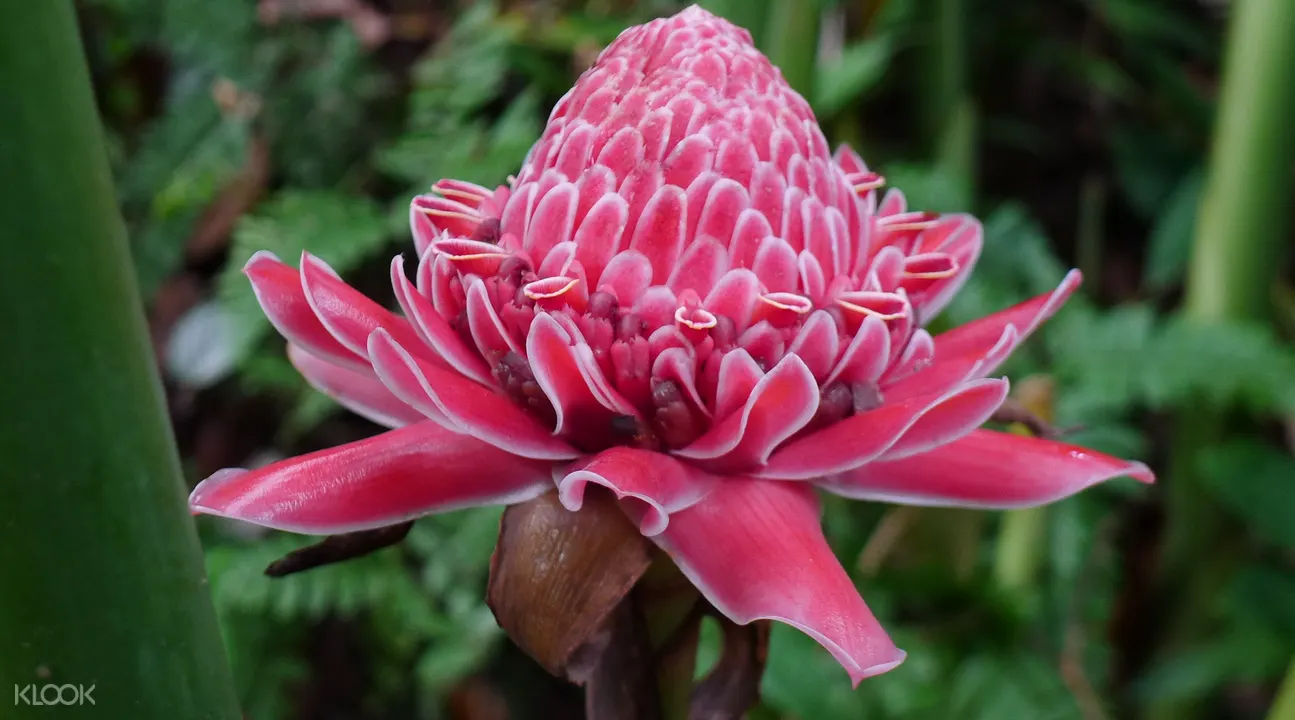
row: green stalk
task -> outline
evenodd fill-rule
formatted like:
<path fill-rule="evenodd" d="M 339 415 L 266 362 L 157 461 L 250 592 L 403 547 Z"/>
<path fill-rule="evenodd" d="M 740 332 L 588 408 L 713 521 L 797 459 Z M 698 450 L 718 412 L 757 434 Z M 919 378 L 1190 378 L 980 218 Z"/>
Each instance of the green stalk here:
<path fill-rule="evenodd" d="M 728 20 L 750 32 L 757 46 L 764 47 L 765 43 L 764 35 L 766 23 L 769 17 L 768 0 L 701 0 L 700 5 L 707 10 Z"/>
<path fill-rule="evenodd" d="M 1035 584 L 1045 553 L 1048 510 L 1045 506 L 1005 512 L 996 548 L 994 576 L 999 588 L 1015 598 L 1025 597 Z M 1042 375 L 1023 379 L 1014 389 L 1019 401 L 1024 408 L 1049 424 L 1054 421 L 1052 382 Z M 1031 435 L 1030 430 L 1024 424 L 1014 423 L 1008 429 L 1016 434 Z"/>
<path fill-rule="evenodd" d="M 1045 507 L 1009 511 L 1004 514 L 996 549 L 994 576 L 998 586 L 1014 596 L 1021 596 L 1032 588 L 1036 580 L 1046 546 L 1047 511 Z"/>
<path fill-rule="evenodd" d="M 1295 720 L 1295 659 L 1294 657 L 1267 717 L 1267 720 Z"/>
<path fill-rule="evenodd" d="M 1234 3 L 1208 179 L 1202 199 L 1188 277 L 1187 312 L 1200 321 L 1215 321 L 1268 315 L 1271 289 L 1282 265 L 1275 260 L 1282 254 L 1295 175 L 1290 167 L 1295 154 L 1295 138 L 1289 130 L 1295 117 L 1295 86 L 1289 73 L 1295 66 L 1295 45 L 1289 41 L 1295 31 L 1295 4 L 1284 0 L 1248 0 Z"/>
<path fill-rule="evenodd" d="M 930 19 L 931 35 L 928 55 L 931 63 L 927 73 L 929 84 L 925 92 L 925 124 L 937 163 L 957 185 L 962 195 L 958 200 L 960 204 L 969 205 L 974 194 L 976 114 L 968 89 L 967 70 L 969 55 L 966 33 L 967 13 L 963 0 L 927 0 L 927 15 Z"/>
<path fill-rule="evenodd" d="M 764 50 L 773 64 L 779 68 L 789 84 L 805 98 L 813 97 L 813 87 L 817 58 L 820 24 L 822 11 L 821 0 L 771 0 L 768 22 L 766 26 Z"/>
<path fill-rule="evenodd" d="M 1289 212 L 1287 205 L 1295 187 L 1291 164 L 1295 157 L 1295 141 L 1288 129 L 1295 120 L 1295 87 L 1288 74 L 1295 65 L 1295 45 L 1288 40 L 1295 32 L 1295 4 L 1282 0 L 1247 0 L 1233 5 L 1209 174 L 1202 200 L 1187 281 L 1185 313 L 1194 320 L 1205 323 L 1242 319 L 1262 319 L 1268 315 L 1270 294 L 1280 269 Z M 1175 446 L 1182 449 L 1169 483 L 1170 523 L 1166 545 L 1168 571 L 1174 575 L 1190 567 L 1198 553 L 1213 542 L 1200 528 L 1210 526 L 1213 513 L 1198 492 L 1198 485 L 1190 470 L 1192 450 L 1219 431 L 1211 416 L 1188 412 L 1180 418 L 1181 429 Z"/>
<path fill-rule="evenodd" d="M 7 338 L 0 356 L 0 457 L 5 458 L 0 476 L 0 633 L 0 679 L 20 695 L 4 717 L 35 720 L 65 716 L 58 711 L 28 703 L 23 687 L 78 686 L 90 692 L 77 696 L 93 716 L 156 720 L 183 718 L 234 720 L 239 713 L 205 582 L 198 542 L 186 508 L 180 471 L 109 172 L 102 135 L 72 5 L 68 0 L 0 3 L 0 95 L 9 100 L 0 118 L 0 169 L 9 181 L 0 197 L 0 225 L 7 239 L 0 274 L 0 324 Z M 66 688 L 59 700 L 77 701 Z"/>
<path fill-rule="evenodd" d="M 652 564 L 635 589 L 644 618 L 648 641 L 660 661 L 656 669 L 662 720 L 687 720 L 690 713 L 690 702 L 694 686 L 699 624 L 701 618 L 692 612 L 699 601 L 698 592 L 668 557 L 661 556 Z"/>
<path fill-rule="evenodd" d="M 1279 260 L 1287 229 L 1289 199 L 1295 187 L 1291 161 L 1295 160 L 1295 141 L 1288 130 L 1295 121 L 1295 83 L 1290 82 L 1290 69 L 1295 66 L 1295 4 L 1285 0 L 1251 0 L 1233 3 L 1207 184 L 1202 199 L 1187 280 L 1185 314 L 1202 324 L 1267 317 L 1270 293 L 1282 264 Z M 1167 487 L 1168 523 L 1165 541 L 1164 592 L 1188 598 L 1172 626 L 1164 652 L 1172 654 L 1199 636 L 1208 617 L 1209 593 L 1181 596 L 1182 588 L 1201 574 L 1197 567 L 1231 567 L 1221 553 L 1231 552 L 1219 529 L 1220 521 L 1204 495 L 1194 467 L 1195 450 L 1224 434 L 1217 418 L 1185 408 L 1179 419 Z M 1197 714 L 1191 702 L 1162 702 L 1151 708 L 1151 718 L 1185 720 Z"/>
<path fill-rule="evenodd" d="M 1085 284 L 1092 289 L 1100 286 L 1104 252 L 1104 227 L 1107 190 L 1105 181 L 1099 175 L 1093 174 L 1085 178 L 1081 186 L 1079 201 L 1079 217 L 1077 227 L 1077 263 L 1084 276 Z"/>

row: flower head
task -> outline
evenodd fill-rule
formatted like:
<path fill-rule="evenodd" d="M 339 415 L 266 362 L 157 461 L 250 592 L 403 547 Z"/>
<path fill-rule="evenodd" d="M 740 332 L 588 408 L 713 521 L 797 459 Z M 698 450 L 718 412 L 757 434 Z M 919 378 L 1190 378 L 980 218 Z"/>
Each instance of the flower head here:
<path fill-rule="evenodd" d="M 1007 396 L 1007 380 L 988 377 L 1079 285 L 1074 272 L 1053 292 L 935 337 L 922 328 L 964 283 L 982 248 L 981 225 L 972 217 L 911 211 L 898 190 L 879 197 L 884 181 L 847 148 L 832 155 L 808 105 L 753 46 L 748 33 L 695 7 L 622 33 L 558 104 L 515 179 L 495 190 L 446 179 L 410 205 L 418 262 L 411 281 L 399 256 L 390 271 L 402 315 L 393 314 L 345 284 L 324 262 L 305 253 L 297 270 L 262 252 L 245 268 L 267 315 L 289 342 L 291 360 L 312 384 L 360 414 L 396 429 L 379 436 L 249 471 L 225 470 L 200 483 L 190 499 L 193 510 L 303 533 L 328 534 L 378 527 L 463 506 L 518 502 L 555 489 L 564 507 L 578 512 L 590 483 L 610 489 L 643 533 L 663 549 L 714 606 L 737 623 L 768 617 L 800 627 L 830 650 L 856 682 L 903 660 L 822 538 L 815 492 L 917 504 L 1005 508 L 1044 504 L 1116 475 L 1152 479 L 1147 467 L 1050 441 L 978 429 Z"/>

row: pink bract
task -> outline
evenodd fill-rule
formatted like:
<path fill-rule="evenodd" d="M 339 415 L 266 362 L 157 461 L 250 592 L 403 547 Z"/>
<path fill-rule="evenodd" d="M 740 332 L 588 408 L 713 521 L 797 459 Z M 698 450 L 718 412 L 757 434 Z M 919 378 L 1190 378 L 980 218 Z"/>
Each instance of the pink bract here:
<path fill-rule="evenodd" d="M 518 502 L 555 489 L 566 508 L 578 512 L 590 483 L 612 490 L 641 531 L 667 552 L 714 606 L 739 624 L 766 617 L 788 623 L 816 638 L 839 660 L 854 682 L 895 667 L 903 659 L 822 537 L 815 488 L 865 500 L 1008 509 L 1047 503 L 1117 475 L 1152 481 L 1148 467 L 1055 442 L 978 429 L 1006 398 L 1008 383 L 991 375 L 1007 356 L 1064 302 L 1081 281 L 1073 271 L 1054 292 L 934 337 L 923 329 L 963 284 L 982 250 L 982 230 L 975 217 L 911 211 L 897 189 L 879 197 L 882 180 L 846 147 L 832 154 L 809 106 L 753 46 L 748 33 L 695 7 L 622 33 L 558 104 L 514 181 L 495 190 L 446 179 L 412 202 L 410 215 L 418 262 L 412 273 L 395 257 L 390 273 L 402 315 L 393 314 L 344 283 L 323 261 L 306 253 L 296 270 L 263 252 L 245 268 L 268 317 L 289 342 L 292 360 L 311 383 L 357 413 L 395 429 L 382 435 L 249 471 L 223 470 L 200 484 L 189 499 L 193 510 L 298 532 L 329 534 L 390 525 L 413 517 L 471 505 Z"/>

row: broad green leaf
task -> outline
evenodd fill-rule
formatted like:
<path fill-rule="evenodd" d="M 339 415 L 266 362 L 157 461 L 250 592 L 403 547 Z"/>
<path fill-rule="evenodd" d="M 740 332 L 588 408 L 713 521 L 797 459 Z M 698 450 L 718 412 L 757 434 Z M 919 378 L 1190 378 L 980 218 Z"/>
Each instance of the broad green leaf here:
<path fill-rule="evenodd" d="M 955 717 L 961 720 L 999 720 L 1003 718 L 1029 718 L 1033 720 L 1077 720 L 1082 717 L 1073 697 L 1058 674 L 1055 664 L 1022 651 L 1012 655 L 974 655 L 962 658 L 951 684 L 947 689 L 947 717 Z"/>
<path fill-rule="evenodd" d="M 1206 448 L 1201 452 L 1199 463 L 1206 486 L 1216 499 L 1244 522 L 1250 531 L 1270 542 L 1295 550 L 1295 460 L 1289 454 L 1254 440 L 1236 440 L 1223 445 Z"/>
<path fill-rule="evenodd" d="M 766 703 L 801 718 L 831 718 L 835 720 L 861 719 L 865 717 L 865 706 L 861 696 L 852 690 L 846 673 L 831 655 L 809 636 L 782 623 L 773 623 L 767 665 L 762 684 L 762 695 Z"/>

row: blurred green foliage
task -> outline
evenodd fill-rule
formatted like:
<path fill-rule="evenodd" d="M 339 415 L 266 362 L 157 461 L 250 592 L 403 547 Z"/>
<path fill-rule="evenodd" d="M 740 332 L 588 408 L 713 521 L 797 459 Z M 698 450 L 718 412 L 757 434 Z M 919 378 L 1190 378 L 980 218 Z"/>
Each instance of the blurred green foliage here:
<path fill-rule="evenodd" d="M 1007 594 L 991 582 L 997 516 L 904 515 L 875 505 L 827 503 L 828 538 L 909 657 L 903 666 L 852 691 L 835 662 L 806 635 L 775 627 L 760 718 L 1130 718 L 1159 698 L 1188 699 L 1211 717 L 1259 717 L 1295 646 L 1295 464 L 1279 430 L 1295 416 L 1295 352 L 1277 324 L 1198 325 L 1177 311 L 1202 184 L 1223 26 L 1216 4 L 1168 0 L 1038 3 L 1025 0 L 964 3 L 965 93 L 975 105 L 976 173 L 941 161 L 921 121 L 929 57 L 947 51 L 924 21 L 929 3 L 918 0 L 827 1 L 812 103 L 831 139 L 850 139 L 919 208 L 975 211 L 985 220 L 986 244 L 978 271 L 940 322 L 952 326 L 1052 289 L 1078 257 L 1090 258 L 1099 274 L 1008 366 L 1009 375 L 1050 377 L 1056 422 L 1075 443 L 1162 463 L 1173 410 L 1199 407 L 1228 420 L 1229 437 L 1193 451 L 1218 511 L 1243 551 L 1211 592 L 1206 640 L 1153 662 L 1178 598 L 1159 596 L 1153 584 L 1159 492 L 1116 481 L 1049 508 L 1035 587 Z M 211 392 L 275 397 L 284 408 L 278 449 L 301 450 L 335 408 L 296 379 L 239 271 L 251 253 L 265 248 L 292 262 L 306 248 L 362 284 L 407 244 L 407 198 L 444 176 L 497 185 L 519 166 L 553 103 L 597 50 L 625 26 L 678 8 L 672 2 L 533 2 L 437 4 L 374 3 L 394 33 L 384 47 L 365 47 L 345 18 L 258 20 L 254 3 L 145 0 L 85 0 L 83 11 L 138 270 L 150 294 L 178 271 L 203 275 L 238 326 L 239 380 Z M 518 669 L 481 599 L 499 512 L 483 509 L 424 519 L 401 548 L 282 580 L 265 579 L 260 570 L 301 540 L 276 536 L 248 541 L 224 525 L 207 526 L 211 583 L 250 718 L 297 718 L 303 691 L 322 683 L 316 636 L 344 626 L 360 685 L 354 717 L 446 717 L 446 697 L 468 677 L 487 676 L 511 697 L 535 682 Z M 265 142 L 270 160 L 264 191 L 241 208 L 216 265 L 186 249 L 216 197 L 243 173 L 255 142 Z M 879 547 L 874 528 L 906 522 L 896 548 Z M 1084 182 L 1103 199 L 1096 214 L 1081 220 Z M 712 2 L 706 5 L 749 15 L 757 4 Z M 551 717 L 523 699 L 514 717 Z M 969 572 L 951 559 L 969 549 Z M 387 299 L 380 281 L 364 288 Z"/>

